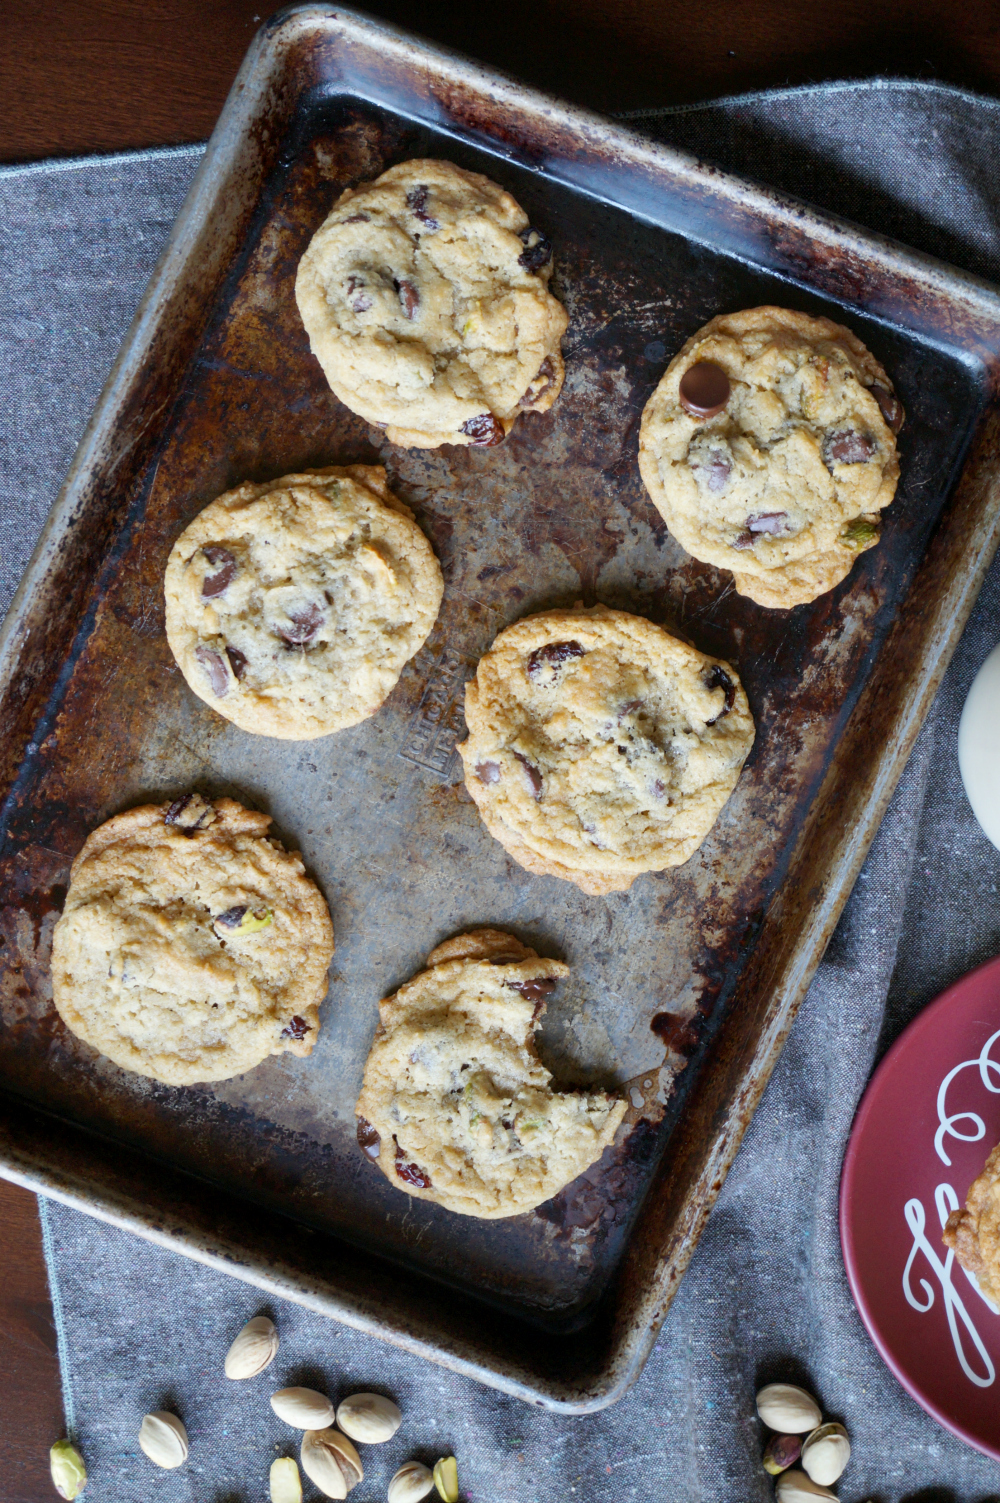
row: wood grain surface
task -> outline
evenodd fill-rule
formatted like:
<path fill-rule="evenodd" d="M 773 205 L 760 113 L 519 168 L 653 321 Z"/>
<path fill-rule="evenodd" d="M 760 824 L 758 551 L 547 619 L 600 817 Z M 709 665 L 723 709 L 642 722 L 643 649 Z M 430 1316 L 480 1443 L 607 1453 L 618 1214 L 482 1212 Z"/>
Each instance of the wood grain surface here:
<path fill-rule="evenodd" d="M 881 74 L 941 79 L 1000 95 L 1000 0 L 959 5 L 950 0 L 709 0 L 685 6 L 665 0 L 507 0 L 503 7 L 462 0 L 368 0 L 367 10 L 506 71 L 537 86 L 606 112 L 688 101 L 751 88 Z M 252 0 L 12 0 L 0 0 L 0 163 L 194 141 L 208 137 L 253 32 L 278 7 Z M 63 1426 L 55 1342 L 34 1197 L 0 1180 L 0 1471 L 0 1503 L 49 1503 L 55 1496 L 48 1474 L 47 1450 Z"/>

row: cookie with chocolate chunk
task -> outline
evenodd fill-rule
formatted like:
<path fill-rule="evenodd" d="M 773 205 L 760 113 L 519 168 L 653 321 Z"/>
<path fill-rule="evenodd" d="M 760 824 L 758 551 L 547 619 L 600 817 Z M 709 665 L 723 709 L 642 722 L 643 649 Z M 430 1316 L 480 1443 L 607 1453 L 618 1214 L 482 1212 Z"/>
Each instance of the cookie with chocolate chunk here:
<path fill-rule="evenodd" d="M 181 534 L 170 555 L 165 575 L 166 637 L 187 683 L 202 700 L 244 730 L 276 738 L 311 739 L 351 726 L 375 713 L 395 685 L 406 662 L 419 650 L 434 625 L 444 589 L 438 561 L 409 509 L 389 491 L 383 467 L 354 465 L 299 472 L 265 484 L 245 483 L 210 503 Z"/>
<path fill-rule="evenodd" d="M 345 191 L 314 236 L 299 265 L 295 287 L 299 310 L 315 354 L 333 391 L 348 408 L 385 430 L 388 440 L 405 447 L 433 448 L 443 444 L 491 446 L 502 441 L 521 412 L 547 410 L 557 398 L 565 372 L 559 344 L 568 322 L 564 308 L 547 289 L 552 270 L 551 246 L 511 195 L 491 180 L 445 161 L 413 160 L 393 167 L 376 180 Z"/>
<path fill-rule="evenodd" d="M 365 1068 L 363 1088 L 356 1107 L 358 1144 L 396 1188 L 459 1213 L 487 1220 L 525 1213 L 546 1201 L 591 1166 L 612 1141 L 626 1104 L 598 1089 L 558 1093 L 535 1050 L 534 1033 L 549 996 L 570 970 L 565 964 L 545 959 L 504 931 L 479 929 L 444 942 L 428 955 L 427 968 L 379 1004 L 380 1020 Z"/>
<path fill-rule="evenodd" d="M 460 747 L 467 787 L 488 829 L 515 860 L 532 872 L 565 878 L 590 895 L 628 889 L 639 874 L 684 863 L 703 843 L 735 785 L 755 735 L 747 699 L 733 668 L 673 638 L 644 618 L 598 606 L 589 610 L 556 610 L 528 617 L 501 633 L 478 665 L 476 678 L 466 686 L 467 740 Z"/>
<path fill-rule="evenodd" d="M 226 798 L 211 801 L 190 793 L 168 804 L 139 807 L 114 817 L 93 831 L 74 862 L 64 910 L 54 930 L 52 964 L 54 1002 L 69 1030 L 122 1068 L 172 1086 L 233 1078 L 276 1054 L 309 1055 L 315 1042 L 333 947 L 333 931 L 325 899 L 305 873 L 300 857 L 266 835 L 271 818 Z"/>
<path fill-rule="evenodd" d="M 767 607 L 787 609 L 828 592 L 849 573 L 859 553 L 878 543 L 880 514 L 893 499 L 899 474 L 896 440 L 904 412 L 883 367 L 852 332 L 828 319 L 774 307 L 762 307 L 717 317 L 694 335 L 670 364 L 643 412 L 638 463 L 648 492 L 676 539 L 696 558 L 732 572 L 736 590 Z"/>

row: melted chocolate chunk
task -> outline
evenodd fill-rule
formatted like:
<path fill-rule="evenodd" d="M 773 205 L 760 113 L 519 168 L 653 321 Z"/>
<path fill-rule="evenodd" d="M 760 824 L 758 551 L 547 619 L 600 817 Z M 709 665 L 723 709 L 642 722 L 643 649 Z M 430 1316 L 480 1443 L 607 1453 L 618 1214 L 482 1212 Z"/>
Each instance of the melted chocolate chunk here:
<path fill-rule="evenodd" d="M 651 785 L 651 791 L 654 797 L 660 800 L 664 797 L 666 791 L 666 787 L 664 783 L 661 779 L 654 779 Z"/>
<path fill-rule="evenodd" d="M 730 713 L 735 704 L 736 696 L 736 685 L 728 673 L 719 664 L 714 664 L 706 672 L 704 676 L 704 682 L 709 691 L 719 688 L 723 689 L 725 696 L 723 709 L 712 720 L 706 721 L 706 726 L 714 725 L 719 720 Z"/>
<path fill-rule="evenodd" d="M 197 793 L 187 793 L 171 803 L 164 817 L 165 824 L 175 826 L 183 830 L 185 834 L 192 835 L 198 830 L 204 828 L 216 818 L 213 807 Z"/>
<path fill-rule="evenodd" d="M 546 670 L 551 669 L 555 673 L 568 662 L 585 654 L 585 650 L 580 643 L 574 640 L 569 640 L 552 643 L 548 643 L 536 649 L 529 655 L 526 672 L 530 680 L 537 683 L 545 674 Z"/>
<path fill-rule="evenodd" d="M 531 794 L 536 801 L 541 799 L 543 787 L 543 780 L 540 771 L 524 756 L 520 753 L 514 751 L 514 755 L 523 767 Z"/>
<path fill-rule="evenodd" d="M 711 450 L 705 461 L 691 465 L 698 476 L 703 477 L 704 484 L 711 493 L 721 493 L 727 485 L 732 469 L 732 462 L 722 450 Z"/>
<path fill-rule="evenodd" d="M 875 452 L 876 444 L 870 436 L 852 429 L 836 430 L 828 435 L 823 444 L 823 458 L 827 468 L 832 470 L 834 463 L 851 464 L 867 462 Z"/>
<path fill-rule="evenodd" d="M 646 701 L 639 699 L 625 703 L 618 712 L 617 719 L 619 726 L 625 718 L 642 708 Z"/>
<path fill-rule="evenodd" d="M 729 401 L 731 390 L 729 378 L 721 366 L 711 361 L 697 361 L 684 372 L 679 385 L 679 400 L 682 407 L 691 415 L 700 419 L 709 419 L 723 410 Z"/>
<path fill-rule="evenodd" d="M 550 390 L 556 379 L 556 367 L 551 357 L 546 356 L 525 393 L 519 400 L 518 405 L 523 408 L 531 407 Z"/>
<path fill-rule="evenodd" d="M 203 598 L 209 599 L 222 595 L 237 573 L 236 559 L 228 549 L 218 545 L 207 545 L 201 550 L 215 572 L 204 577 L 201 593 Z"/>
<path fill-rule="evenodd" d="M 429 191 L 427 185 L 419 185 L 407 192 L 406 199 L 407 206 L 419 221 L 430 231 L 435 231 L 440 228 L 440 222 L 427 212 L 426 208 Z"/>
<path fill-rule="evenodd" d="M 476 765 L 475 772 L 480 782 L 486 785 L 498 783 L 501 779 L 501 769 L 499 764 L 493 761 L 485 761 Z"/>
<path fill-rule="evenodd" d="M 357 1123 L 357 1141 L 363 1152 L 373 1160 L 378 1160 L 381 1142 L 379 1133 L 367 1119 L 359 1117 Z"/>
<path fill-rule="evenodd" d="M 233 907 L 218 915 L 214 921 L 214 925 L 230 930 L 235 930 L 240 926 L 247 912 L 247 904 Z"/>
<path fill-rule="evenodd" d="M 412 320 L 420 303 L 419 293 L 413 283 L 407 279 L 401 278 L 394 281 L 394 286 L 397 292 L 401 306 L 407 319 Z"/>
<path fill-rule="evenodd" d="M 791 530 L 787 513 L 781 512 L 755 514 L 747 517 L 746 525 L 748 531 L 753 535 L 782 536 L 787 535 Z"/>
<path fill-rule="evenodd" d="M 325 623 L 325 616 L 316 604 L 311 603 L 300 610 L 288 613 L 288 624 L 277 628 L 277 634 L 288 646 L 304 646 L 311 642 Z"/>
<path fill-rule="evenodd" d="M 552 254 L 551 241 L 537 229 L 530 227 L 520 232 L 520 237 L 526 248 L 518 257 L 518 264 L 530 272 L 537 272 L 550 261 Z"/>
<path fill-rule="evenodd" d="M 299 1041 L 303 1039 L 312 1026 L 296 1014 L 283 1029 L 280 1036 Z"/>
<path fill-rule="evenodd" d="M 730 546 L 735 549 L 741 551 L 752 548 L 754 543 L 754 539 L 753 535 L 748 529 L 744 529 L 732 542 Z"/>
<path fill-rule="evenodd" d="M 394 1134 L 393 1140 L 396 1146 L 395 1169 L 396 1175 L 403 1181 L 418 1188 L 427 1189 L 431 1187 L 431 1178 L 415 1163 L 405 1161 L 405 1155 Z"/>
<path fill-rule="evenodd" d="M 505 435 L 503 425 L 490 413 L 484 413 L 468 419 L 461 426 L 460 431 L 471 439 L 474 446 L 491 447 L 503 442 Z"/>
<path fill-rule="evenodd" d="M 242 681 L 247 665 L 247 658 L 239 649 L 232 646 L 227 646 L 226 651 L 233 673 L 237 681 Z"/>
<path fill-rule="evenodd" d="M 875 383 L 869 389 L 879 407 L 886 424 L 894 434 L 898 434 L 905 420 L 905 413 L 901 403 L 895 394 L 882 385 Z"/>
<path fill-rule="evenodd" d="M 372 300 L 364 289 L 366 285 L 361 278 L 353 275 L 348 278 L 347 287 L 347 298 L 353 310 L 359 314 L 369 310 L 372 306 Z"/>
<path fill-rule="evenodd" d="M 541 1002 L 548 998 L 554 990 L 557 984 L 557 978 L 541 977 L 515 981 L 504 981 L 504 986 L 516 991 L 527 1000 L 536 1003 Z"/>
<path fill-rule="evenodd" d="M 341 223 L 344 224 L 366 223 L 370 221 L 370 216 L 362 211 L 344 219 Z"/>
<path fill-rule="evenodd" d="M 230 681 L 223 659 L 219 653 L 203 645 L 198 645 L 195 650 L 195 658 L 204 669 L 208 677 L 213 693 L 220 698 L 225 697 L 229 690 Z"/>

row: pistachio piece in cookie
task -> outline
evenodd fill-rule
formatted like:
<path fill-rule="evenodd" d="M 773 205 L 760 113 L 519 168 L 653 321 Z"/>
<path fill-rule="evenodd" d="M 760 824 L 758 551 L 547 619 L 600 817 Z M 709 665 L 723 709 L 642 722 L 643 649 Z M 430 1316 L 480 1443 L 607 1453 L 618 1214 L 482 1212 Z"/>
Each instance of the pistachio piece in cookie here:
<path fill-rule="evenodd" d="M 559 1093 L 538 1057 L 533 1037 L 548 998 L 570 970 L 564 963 L 547 960 L 503 930 L 479 929 L 444 942 L 428 956 L 427 968 L 379 1005 L 380 1020 L 365 1068 L 363 1088 L 356 1106 L 358 1145 L 396 1188 L 461 1214 L 492 1220 L 527 1212 L 551 1198 L 595 1162 L 612 1141 L 626 1104 L 598 1089 Z"/>
<path fill-rule="evenodd" d="M 375 713 L 395 685 L 406 662 L 419 650 L 435 622 L 444 587 L 436 556 L 407 507 L 389 492 L 383 467 L 357 465 L 300 472 L 266 484 L 247 483 L 219 497 L 201 512 L 176 541 L 164 577 L 167 640 L 191 690 L 220 714 L 248 732 L 286 739 L 310 739 L 348 727 Z"/>
<path fill-rule="evenodd" d="M 647 490 L 674 536 L 696 558 L 732 572 L 736 589 L 762 605 L 784 609 L 813 600 L 839 583 L 850 571 L 859 553 L 878 543 L 879 514 L 892 501 L 900 473 L 895 440 L 905 415 L 885 370 L 851 331 L 829 320 L 772 306 L 717 317 L 691 337 L 670 365 L 643 411 L 638 464 Z"/>
<path fill-rule="evenodd" d="M 464 763 L 466 785 L 488 829 L 515 860 L 532 872 L 565 878 L 592 895 L 627 889 L 640 874 L 684 863 L 704 841 L 736 783 L 753 742 L 754 728 L 745 693 L 733 668 L 677 640 L 646 619 L 597 606 L 591 610 L 551 611 L 528 617 L 501 633 L 478 665 L 475 679 L 466 686 L 467 741 L 458 748 Z"/>
<path fill-rule="evenodd" d="M 503 441 L 520 412 L 547 410 L 560 394 L 564 368 L 559 344 L 568 322 L 565 310 L 548 289 L 553 264 L 551 243 L 508 192 L 487 178 L 442 160 L 415 160 L 396 165 L 373 182 L 345 191 L 315 235 L 300 262 L 294 290 L 312 350 L 334 392 L 347 407 L 385 430 L 388 440 L 404 447 L 430 448 L 448 444 L 490 448 Z"/>
<path fill-rule="evenodd" d="M 226 798 L 210 801 L 193 792 L 169 804 L 144 806 L 112 818 L 92 832 L 73 865 L 64 911 L 54 930 L 52 965 L 54 1001 L 63 1021 L 75 1035 L 125 1069 L 173 1086 L 231 1078 L 280 1053 L 309 1054 L 319 1034 L 319 1012 L 333 950 L 333 933 L 327 905 L 298 858 L 267 834 L 270 818 Z"/>

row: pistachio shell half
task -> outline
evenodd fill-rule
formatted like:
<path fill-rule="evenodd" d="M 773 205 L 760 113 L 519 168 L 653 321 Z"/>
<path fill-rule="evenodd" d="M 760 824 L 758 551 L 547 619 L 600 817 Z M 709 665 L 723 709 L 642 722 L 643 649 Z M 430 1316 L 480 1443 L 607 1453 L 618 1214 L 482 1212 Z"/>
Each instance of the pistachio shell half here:
<path fill-rule="evenodd" d="M 165 1411 L 158 1411 L 145 1415 L 138 1436 L 140 1447 L 148 1458 L 163 1469 L 173 1469 L 183 1464 L 188 1456 L 188 1439 L 185 1427 L 177 1416 Z"/>
<path fill-rule="evenodd" d="M 413 1460 L 406 1463 L 400 1468 L 389 1483 L 388 1492 L 388 1503 L 419 1503 L 434 1487 L 434 1478 L 430 1469 L 418 1461 Z"/>

